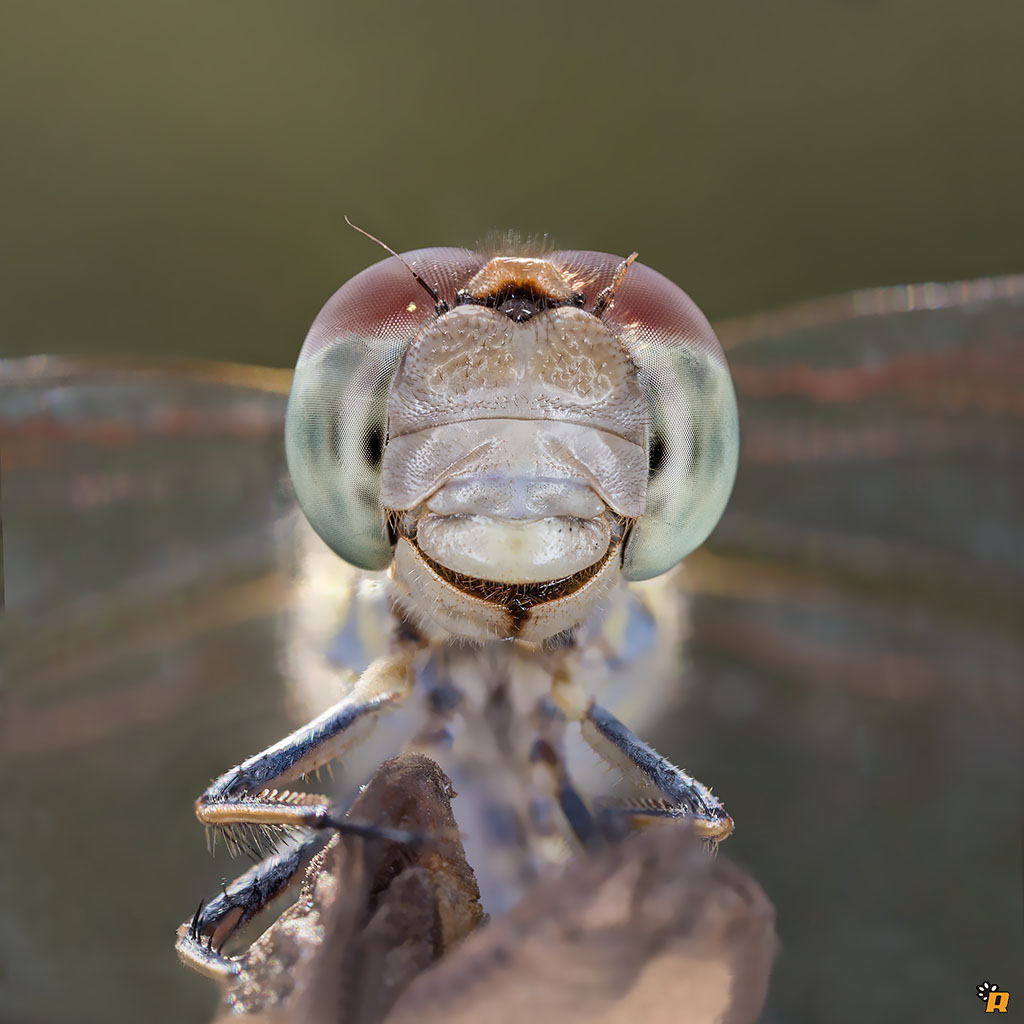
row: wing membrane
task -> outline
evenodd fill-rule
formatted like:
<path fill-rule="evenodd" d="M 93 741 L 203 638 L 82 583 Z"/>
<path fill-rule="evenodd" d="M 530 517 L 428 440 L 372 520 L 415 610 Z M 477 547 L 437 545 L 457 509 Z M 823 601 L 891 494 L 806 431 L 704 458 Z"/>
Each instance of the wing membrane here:
<path fill-rule="evenodd" d="M 13 1015 L 61 1019 L 76 1005 L 85 1019 L 150 1019 L 153 1004 L 175 1005 L 174 1019 L 203 1016 L 210 994 L 181 975 L 168 950 L 174 923 L 197 893 L 236 869 L 211 862 L 189 812 L 197 784 L 282 731 L 282 686 L 277 667 L 275 618 L 283 609 L 286 591 L 275 552 L 275 524 L 284 504 L 283 417 L 288 375 L 242 368 L 32 360 L 0 364 L 0 454 L 6 611 L 2 618 L 4 701 L 0 738 L 6 777 L 0 902 L 9 910 L 0 937 L 0 958 L 9 966 L 3 1004 Z M 70 912 L 54 913 L 54 892 L 62 892 Z"/>
<path fill-rule="evenodd" d="M 662 744 L 716 784 L 739 827 L 729 852 L 750 864 L 778 908 L 782 951 L 764 1021 L 943 1019 L 959 992 L 971 992 L 973 963 L 1011 977 L 1021 954 L 1019 926 L 1010 908 L 1019 892 L 1020 807 L 1024 805 L 1024 660 L 1019 611 L 1022 594 L 1021 448 L 1024 443 L 1024 278 L 963 285 L 889 289 L 830 300 L 721 327 L 739 395 L 743 441 L 736 489 L 719 529 L 687 563 L 694 594 L 690 661 L 698 692 L 673 740 Z"/>
<path fill-rule="evenodd" d="M 741 468 L 732 501 L 709 545 L 691 564 L 691 576 L 707 598 L 697 605 L 704 623 L 696 642 L 737 655 L 746 643 L 749 662 L 769 672 L 776 663 L 808 681 L 838 672 L 852 686 L 910 700 L 983 702 L 1024 719 L 1019 679 L 1021 660 L 1014 595 L 1020 595 L 1024 561 L 1024 536 L 1018 482 L 1024 438 L 1024 279 L 969 285 L 885 290 L 814 304 L 786 313 L 725 326 L 722 331 L 741 402 L 743 437 Z"/>

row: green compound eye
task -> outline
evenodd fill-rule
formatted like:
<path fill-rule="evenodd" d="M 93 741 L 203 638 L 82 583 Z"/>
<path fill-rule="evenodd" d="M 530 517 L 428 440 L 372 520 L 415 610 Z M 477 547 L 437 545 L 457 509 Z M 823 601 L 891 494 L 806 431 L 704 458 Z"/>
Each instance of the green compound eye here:
<path fill-rule="evenodd" d="M 650 470 L 645 511 L 632 529 L 624 555 L 624 576 L 631 580 L 645 580 L 668 570 L 704 541 L 722 515 L 734 482 L 739 449 L 739 429 L 735 397 L 726 365 L 682 349 L 646 355 L 647 366 L 640 366 L 640 381 L 651 410 Z"/>
<path fill-rule="evenodd" d="M 380 460 L 385 428 L 385 410 L 389 380 L 385 371 L 397 361 L 368 343 L 352 342 L 319 354 L 317 358 L 297 367 L 288 407 L 286 426 L 286 451 L 291 477 L 302 509 L 313 526 L 330 547 L 345 560 L 361 568 L 373 570 L 387 568 L 392 550 L 385 535 L 380 503 Z M 377 452 L 369 442 L 374 437 L 380 439 Z"/>

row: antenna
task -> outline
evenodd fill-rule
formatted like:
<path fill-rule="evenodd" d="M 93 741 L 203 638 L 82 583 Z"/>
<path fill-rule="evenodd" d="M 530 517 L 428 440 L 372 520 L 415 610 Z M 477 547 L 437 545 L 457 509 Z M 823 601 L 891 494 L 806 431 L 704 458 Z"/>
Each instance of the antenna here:
<path fill-rule="evenodd" d="M 611 284 L 599 293 L 594 307 L 591 311 L 592 315 L 600 318 L 613 301 L 615 293 L 621 284 L 630 266 L 638 258 L 638 254 L 635 250 L 618 266 Z"/>
<path fill-rule="evenodd" d="M 344 219 L 349 226 L 378 245 L 391 255 L 399 260 L 407 269 L 419 285 L 423 287 L 431 296 L 435 304 L 435 312 L 439 315 L 448 312 L 450 307 L 446 301 L 440 298 L 438 290 L 426 282 L 410 265 L 405 259 L 384 242 L 352 222 L 345 214 Z"/>

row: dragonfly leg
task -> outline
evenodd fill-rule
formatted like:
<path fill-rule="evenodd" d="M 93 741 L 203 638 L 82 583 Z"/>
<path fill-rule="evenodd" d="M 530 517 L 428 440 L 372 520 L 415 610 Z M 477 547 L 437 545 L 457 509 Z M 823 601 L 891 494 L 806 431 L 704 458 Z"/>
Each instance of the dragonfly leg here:
<path fill-rule="evenodd" d="M 665 820 L 688 820 L 703 839 L 715 844 L 733 832 L 733 822 L 721 803 L 706 786 L 677 767 L 638 737 L 613 715 L 597 704 L 591 704 L 581 719 L 583 737 L 603 759 L 633 778 L 654 787 L 661 796 L 659 800 L 634 802 L 616 809 L 638 825 Z"/>
<path fill-rule="evenodd" d="M 323 795 L 273 788 L 304 776 L 343 755 L 365 739 L 378 715 L 396 706 L 407 696 L 412 684 L 412 655 L 404 653 L 380 658 L 368 667 L 347 697 L 293 733 L 221 775 L 196 799 L 195 810 L 198 820 L 224 833 L 228 842 L 259 854 L 262 831 L 285 828 L 327 829 L 365 834 L 370 832 L 401 841 L 408 838 L 346 820 Z"/>
<path fill-rule="evenodd" d="M 549 779 L 557 803 L 580 845 L 584 847 L 591 847 L 601 838 L 593 817 L 572 781 L 566 764 L 564 752 L 564 740 L 566 728 L 566 716 L 551 698 L 545 698 L 538 703 L 533 716 L 537 736 L 533 744 L 530 757 L 533 764 L 548 773 Z"/>
<path fill-rule="evenodd" d="M 339 832 L 411 843 L 421 838 L 410 833 L 349 819 L 324 796 L 272 787 L 298 779 L 343 755 L 364 740 L 379 715 L 401 703 L 412 687 L 412 654 L 407 652 L 382 658 L 370 665 L 347 697 L 277 743 L 242 762 L 215 780 L 195 802 L 197 819 L 224 835 L 229 845 L 259 857 L 268 831 L 312 828 L 315 832 L 254 865 L 180 927 L 177 942 L 178 955 L 186 964 L 212 977 L 222 977 L 238 969 L 233 961 L 220 954 L 225 943 L 287 889 Z"/>
<path fill-rule="evenodd" d="M 216 897 L 205 904 L 201 903 L 194 916 L 178 928 L 176 949 L 180 959 L 188 966 L 212 978 L 221 979 L 239 971 L 237 962 L 221 954 L 225 944 L 243 929 L 278 897 L 290 889 L 297 878 L 302 876 L 313 860 L 334 838 L 333 834 L 322 831 L 309 836 L 294 846 L 265 859 L 238 877 Z"/>

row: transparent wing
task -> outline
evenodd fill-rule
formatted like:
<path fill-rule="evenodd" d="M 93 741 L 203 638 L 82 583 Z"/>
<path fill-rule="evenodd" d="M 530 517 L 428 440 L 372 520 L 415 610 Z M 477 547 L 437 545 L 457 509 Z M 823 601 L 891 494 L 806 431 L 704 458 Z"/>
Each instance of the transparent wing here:
<path fill-rule="evenodd" d="M 773 980 L 768 1020 L 944 1018 L 959 992 L 969 1007 L 978 971 L 1012 976 L 1019 961 L 1020 808 L 1024 805 L 1024 645 L 1020 628 L 1024 559 L 1021 477 L 1024 433 L 1024 278 L 950 286 L 888 289 L 829 300 L 721 327 L 740 402 L 742 449 L 736 488 L 724 518 L 706 546 L 686 562 L 694 591 L 691 657 L 698 696 L 672 745 L 717 786 L 739 826 L 730 854 L 747 861 L 777 904 L 783 953 Z"/>
<path fill-rule="evenodd" d="M 111 1020 L 209 1019 L 213 994 L 201 980 L 184 975 L 170 951 L 175 925 L 185 909 L 239 865 L 210 859 L 190 811 L 198 787 L 232 761 L 282 734 L 284 696 L 276 662 L 276 619 L 283 609 L 286 589 L 275 551 L 276 521 L 289 499 L 284 491 L 283 420 L 289 374 L 230 367 L 165 367 L 34 359 L 0 364 L 0 461 L 6 610 L 2 618 L 4 800 L 0 812 L 0 953 L 4 1009 L 14 1017 L 53 1019 Z"/>

